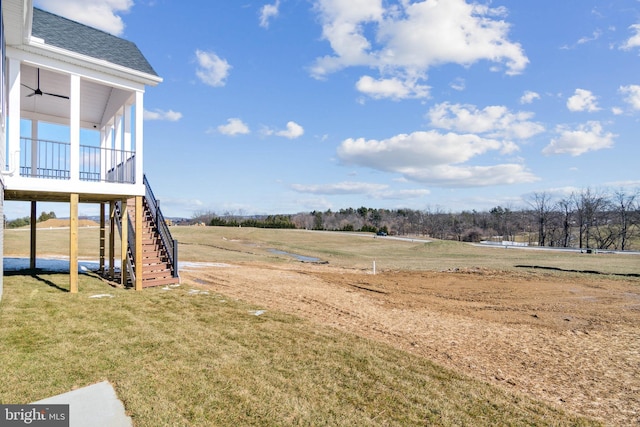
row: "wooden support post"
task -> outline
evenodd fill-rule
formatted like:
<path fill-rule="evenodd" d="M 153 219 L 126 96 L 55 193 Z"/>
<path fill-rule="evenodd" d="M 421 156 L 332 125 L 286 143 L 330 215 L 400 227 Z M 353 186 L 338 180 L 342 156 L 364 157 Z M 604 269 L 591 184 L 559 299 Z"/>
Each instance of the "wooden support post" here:
<path fill-rule="evenodd" d="M 110 219 L 109 223 L 110 228 L 109 235 L 109 277 L 112 281 L 115 276 L 114 266 L 115 258 L 115 201 L 110 201 L 109 211 Z"/>
<path fill-rule="evenodd" d="M 70 255 L 69 253 L 70 261 L 70 293 L 78 293 L 78 282 L 79 278 L 78 269 L 78 209 L 79 195 L 76 193 L 70 195 Z"/>
<path fill-rule="evenodd" d="M 128 221 L 127 200 L 122 198 L 121 205 L 121 284 L 126 287 L 127 279 L 127 262 L 128 240 Z"/>
<path fill-rule="evenodd" d="M 100 226 L 99 249 L 99 270 L 100 274 L 104 274 L 105 270 L 105 251 L 106 247 L 105 224 L 105 203 L 100 203 L 99 213 L 100 217 Z"/>
<path fill-rule="evenodd" d="M 135 201 L 135 270 L 136 274 L 135 279 L 135 290 L 139 291 L 143 289 L 143 248 L 142 244 L 143 236 L 142 224 L 143 212 L 143 203 L 142 196 L 136 196 Z"/>
<path fill-rule="evenodd" d="M 37 201 L 32 201 L 31 204 L 30 232 L 30 269 L 36 269 L 36 225 L 37 205 Z"/>

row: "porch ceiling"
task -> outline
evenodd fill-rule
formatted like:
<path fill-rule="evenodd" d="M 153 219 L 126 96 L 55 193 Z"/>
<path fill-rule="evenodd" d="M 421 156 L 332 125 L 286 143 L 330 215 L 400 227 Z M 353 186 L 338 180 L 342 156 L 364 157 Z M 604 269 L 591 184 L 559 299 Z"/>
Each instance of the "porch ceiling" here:
<path fill-rule="evenodd" d="M 30 113 L 35 117 L 40 117 L 45 120 L 68 124 L 70 115 L 70 100 L 46 94 L 48 93 L 66 96 L 70 96 L 70 76 L 52 71 L 45 68 L 40 68 L 40 88 L 45 94 L 30 96 L 38 86 L 38 68 L 31 65 L 21 64 L 21 107 L 22 113 Z M 110 113 L 108 107 L 116 102 L 120 105 L 131 95 L 121 89 L 109 87 L 86 79 L 81 79 L 80 88 L 80 116 L 81 126 L 99 128 L 105 119 L 105 115 Z"/>

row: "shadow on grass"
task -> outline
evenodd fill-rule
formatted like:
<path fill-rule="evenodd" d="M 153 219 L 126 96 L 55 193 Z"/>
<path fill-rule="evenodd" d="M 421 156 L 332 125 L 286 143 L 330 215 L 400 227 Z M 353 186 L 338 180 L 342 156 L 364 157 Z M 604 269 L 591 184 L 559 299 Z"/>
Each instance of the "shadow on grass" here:
<path fill-rule="evenodd" d="M 3 276 L 29 276 L 51 287 L 60 291 L 68 293 L 69 291 L 68 289 L 64 288 L 49 280 L 40 276 L 43 275 L 64 275 L 69 276 L 69 273 L 63 273 L 55 271 L 50 271 L 39 269 L 29 269 L 25 270 L 5 271 Z"/>
<path fill-rule="evenodd" d="M 567 269 L 556 267 L 545 266 L 529 265 L 517 265 L 514 267 L 521 268 L 528 268 L 549 270 L 565 272 L 579 273 L 601 275 L 607 275 L 627 277 L 640 277 L 640 273 L 619 273 L 603 272 L 595 270 L 587 270 Z"/>

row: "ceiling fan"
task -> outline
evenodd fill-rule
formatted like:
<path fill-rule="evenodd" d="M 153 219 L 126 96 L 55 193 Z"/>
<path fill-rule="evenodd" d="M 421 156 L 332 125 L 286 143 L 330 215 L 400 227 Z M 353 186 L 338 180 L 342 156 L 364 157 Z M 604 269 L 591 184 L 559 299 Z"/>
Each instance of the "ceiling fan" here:
<path fill-rule="evenodd" d="M 35 95 L 46 95 L 67 99 L 69 99 L 69 97 L 64 95 L 56 94 L 52 93 L 44 92 L 40 89 L 40 70 L 38 67 L 37 72 L 37 87 L 38 88 L 34 89 L 24 84 L 21 85 L 25 87 L 34 92 L 28 95 L 27 96 L 27 97 L 31 97 Z"/>

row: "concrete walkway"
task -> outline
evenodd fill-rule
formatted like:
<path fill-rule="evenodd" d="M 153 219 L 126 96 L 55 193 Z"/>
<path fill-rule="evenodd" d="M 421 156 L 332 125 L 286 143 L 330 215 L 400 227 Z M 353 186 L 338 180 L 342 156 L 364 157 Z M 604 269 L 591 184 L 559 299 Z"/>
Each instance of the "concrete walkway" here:
<path fill-rule="evenodd" d="M 65 393 L 32 403 L 35 404 L 69 404 L 69 427 L 84 427 L 88 426 L 97 427 L 133 427 L 131 418 L 126 415 L 124 406 L 118 398 L 112 385 L 107 380 L 99 383 Z"/>

